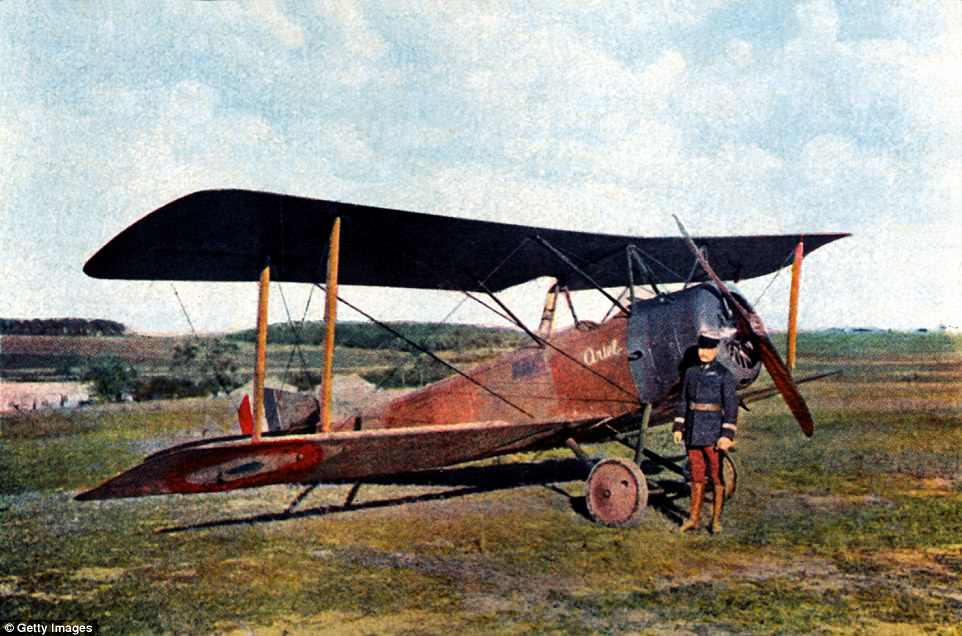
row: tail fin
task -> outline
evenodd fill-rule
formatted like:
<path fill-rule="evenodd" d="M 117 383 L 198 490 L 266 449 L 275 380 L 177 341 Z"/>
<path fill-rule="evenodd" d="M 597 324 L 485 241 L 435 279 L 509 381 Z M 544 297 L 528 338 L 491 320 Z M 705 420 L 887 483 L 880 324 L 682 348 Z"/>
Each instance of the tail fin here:
<path fill-rule="evenodd" d="M 249 396 L 245 394 L 238 409 L 238 418 L 241 431 L 244 435 L 251 436 L 253 435 L 253 416 Z"/>
<path fill-rule="evenodd" d="M 266 432 L 284 434 L 298 432 L 315 432 L 319 418 L 319 409 L 316 397 L 306 394 L 288 392 L 267 388 L 264 393 L 265 416 L 267 427 Z M 238 409 L 238 418 L 242 435 L 253 436 L 254 421 L 250 397 L 245 394 Z"/>

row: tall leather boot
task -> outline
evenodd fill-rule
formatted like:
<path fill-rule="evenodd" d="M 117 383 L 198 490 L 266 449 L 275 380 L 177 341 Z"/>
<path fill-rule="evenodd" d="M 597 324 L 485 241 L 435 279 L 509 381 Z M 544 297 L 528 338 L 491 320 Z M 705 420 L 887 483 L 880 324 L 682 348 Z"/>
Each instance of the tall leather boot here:
<path fill-rule="evenodd" d="M 684 533 L 699 527 L 700 523 L 700 517 L 705 488 L 705 483 L 693 483 L 691 487 L 690 513 L 688 519 L 684 522 L 680 528 L 680 532 Z"/>
<path fill-rule="evenodd" d="M 714 494 L 712 513 L 711 530 L 712 534 L 720 534 L 722 531 L 721 520 L 721 516 L 725 494 L 725 487 L 722 485 L 715 485 L 713 490 Z"/>

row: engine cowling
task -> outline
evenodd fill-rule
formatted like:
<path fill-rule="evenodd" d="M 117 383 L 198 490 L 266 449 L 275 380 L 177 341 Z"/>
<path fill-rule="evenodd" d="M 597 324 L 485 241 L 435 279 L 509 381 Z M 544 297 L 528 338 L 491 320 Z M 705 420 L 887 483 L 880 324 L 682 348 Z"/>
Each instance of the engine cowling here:
<path fill-rule="evenodd" d="M 732 372 L 740 388 L 750 385 L 758 376 L 762 367 L 760 355 L 749 334 L 741 332 L 733 311 L 721 293 L 712 284 L 702 284 L 649 299 L 638 300 L 632 305 L 628 328 L 628 352 L 631 371 L 641 402 L 655 402 L 665 398 L 678 388 L 685 369 L 698 363 L 696 342 L 699 333 L 706 331 L 717 332 L 721 337 L 718 360 Z M 748 302 L 736 294 L 738 301 L 748 308 Z"/>

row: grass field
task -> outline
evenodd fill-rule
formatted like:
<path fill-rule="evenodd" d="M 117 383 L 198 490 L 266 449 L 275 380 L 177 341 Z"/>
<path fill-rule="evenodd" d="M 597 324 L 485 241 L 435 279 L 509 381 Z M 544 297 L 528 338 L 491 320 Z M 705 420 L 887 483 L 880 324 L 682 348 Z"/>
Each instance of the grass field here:
<path fill-rule="evenodd" d="M 813 439 L 804 438 L 778 399 L 754 405 L 740 420 L 738 492 L 726 510 L 724 534 L 677 535 L 678 508 L 655 500 L 638 528 L 612 531 L 587 520 L 582 495 L 583 470 L 562 451 L 521 455 L 433 473 L 404 482 L 361 486 L 351 509 L 343 507 L 350 486 L 318 487 L 288 515 L 281 514 L 303 489 L 281 486 L 228 494 L 77 503 L 71 496 L 179 439 L 232 429 L 232 404 L 214 399 L 161 402 L 4 417 L 0 440 L 0 619 L 97 619 L 105 633 L 210 632 L 391 634 L 450 633 L 759 633 L 960 634 L 962 626 L 962 341 L 938 334 L 806 334 L 800 342 L 801 374 L 843 367 L 845 375 L 803 387 L 819 426 Z M 671 453 L 667 431 L 659 428 L 651 437 Z M 596 453 L 622 453 L 618 448 L 597 447 Z"/>

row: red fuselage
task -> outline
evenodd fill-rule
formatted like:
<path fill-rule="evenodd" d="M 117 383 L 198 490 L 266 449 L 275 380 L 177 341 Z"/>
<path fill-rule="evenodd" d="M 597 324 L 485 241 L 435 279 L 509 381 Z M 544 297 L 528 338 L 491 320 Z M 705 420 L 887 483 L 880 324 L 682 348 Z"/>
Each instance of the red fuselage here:
<path fill-rule="evenodd" d="M 584 323 L 554 335 L 546 346 L 530 345 L 466 371 L 475 382 L 456 375 L 340 421 L 334 430 L 361 430 L 500 421 L 579 421 L 617 417 L 637 412 L 646 401 L 656 406 L 654 425 L 670 411 L 685 367 L 696 362 L 694 345 L 700 330 L 709 329 L 724 333 L 718 359 L 734 373 L 741 389 L 755 380 L 760 369 L 759 361 L 738 333 L 720 295 L 711 285 L 699 285 L 657 298 L 635 302 L 630 318 L 621 313 L 600 324 Z"/>
<path fill-rule="evenodd" d="M 499 398 L 462 376 L 455 375 L 338 423 L 334 430 L 360 430 L 489 421 L 548 421 L 565 420 L 574 421 L 623 415 L 639 409 L 638 395 L 629 368 L 627 349 L 627 319 L 622 315 L 597 326 L 568 329 L 555 335 L 550 342 L 552 346 L 540 347 L 533 344 L 466 371 L 472 378 L 503 398 Z"/>

